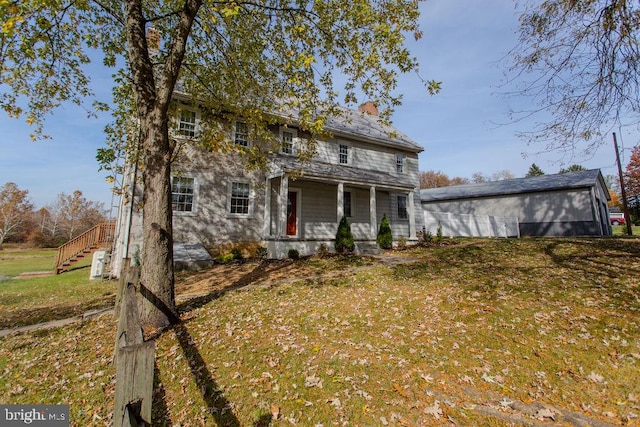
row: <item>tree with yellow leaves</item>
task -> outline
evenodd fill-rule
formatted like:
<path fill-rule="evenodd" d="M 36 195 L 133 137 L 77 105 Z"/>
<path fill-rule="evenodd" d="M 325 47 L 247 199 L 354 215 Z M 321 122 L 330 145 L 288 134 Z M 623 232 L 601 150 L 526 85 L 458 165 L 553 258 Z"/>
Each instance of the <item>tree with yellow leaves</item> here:
<path fill-rule="evenodd" d="M 398 74 L 418 71 L 417 61 L 404 45 L 406 35 L 419 38 L 419 2 L 415 0 L 296 1 L 274 0 L 241 1 L 175 0 L 144 2 L 140 0 L 23 0 L 0 0 L 0 85 L 0 107 L 13 117 L 23 116 L 34 125 L 34 137 L 41 136 L 45 117 L 63 102 L 81 103 L 93 94 L 85 65 L 91 61 L 94 49 L 102 52 L 104 65 L 115 69 L 117 115 L 108 135 L 115 141 L 135 135 L 140 147 L 137 158 L 141 169 L 144 192 L 142 282 L 156 304 L 146 303 L 143 311 L 147 324 L 160 328 L 177 320 L 174 287 L 170 165 L 176 146 L 169 133 L 174 93 L 179 89 L 181 102 L 198 106 L 208 113 L 204 120 L 226 117 L 241 117 L 265 130 L 270 119 L 264 112 L 296 111 L 296 125 L 313 136 L 322 131 L 325 114 L 330 114 L 340 103 L 355 104 L 364 99 L 371 100 L 381 107 L 381 117 L 387 121 L 401 97 L 395 92 Z M 202 137 L 213 150 L 220 135 L 212 132 Z M 428 92 L 437 92 L 439 83 L 425 82 Z M 258 163 L 261 153 L 255 153 L 252 159 Z M 105 104 L 96 104 L 95 108 L 105 108 Z"/>

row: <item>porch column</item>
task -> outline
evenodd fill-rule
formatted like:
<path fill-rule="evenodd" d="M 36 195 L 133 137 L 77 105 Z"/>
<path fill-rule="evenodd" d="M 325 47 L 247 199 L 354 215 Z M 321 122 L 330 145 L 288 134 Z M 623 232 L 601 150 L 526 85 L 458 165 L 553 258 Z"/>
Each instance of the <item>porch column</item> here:
<path fill-rule="evenodd" d="M 288 202 L 288 174 L 283 174 L 281 178 L 279 203 L 278 232 L 278 237 L 286 237 L 287 208 Z"/>
<path fill-rule="evenodd" d="M 414 193 L 412 190 L 408 195 L 408 199 L 407 204 L 409 219 L 409 228 L 410 236 L 409 234 L 410 239 L 416 239 L 417 237 L 415 223 L 416 225 L 415 216 L 414 197 Z"/>
<path fill-rule="evenodd" d="M 339 184 L 338 182 L 337 199 L 337 222 L 339 223 L 344 215 L 344 185 L 341 181 Z"/>
<path fill-rule="evenodd" d="M 375 239 L 377 235 L 377 216 L 376 207 L 377 203 L 376 198 L 376 187 L 371 185 L 370 190 L 370 227 L 371 239 Z"/>
<path fill-rule="evenodd" d="M 272 216 L 271 207 L 271 182 L 272 182 L 270 178 L 266 178 L 265 187 L 264 215 L 263 220 L 263 237 L 265 238 L 271 236 L 271 214 Z"/>

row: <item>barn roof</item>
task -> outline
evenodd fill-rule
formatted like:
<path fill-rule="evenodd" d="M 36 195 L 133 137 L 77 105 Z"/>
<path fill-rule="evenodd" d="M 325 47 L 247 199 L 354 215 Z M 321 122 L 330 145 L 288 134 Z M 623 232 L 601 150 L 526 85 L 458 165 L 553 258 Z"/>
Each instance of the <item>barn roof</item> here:
<path fill-rule="evenodd" d="M 593 187 L 600 183 L 609 200 L 609 193 L 599 168 L 590 170 L 566 173 L 505 180 L 474 184 L 452 186 L 420 190 L 421 200 L 425 202 L 474 198 L 521 194 L 526 193 L 540 192 Z"/>

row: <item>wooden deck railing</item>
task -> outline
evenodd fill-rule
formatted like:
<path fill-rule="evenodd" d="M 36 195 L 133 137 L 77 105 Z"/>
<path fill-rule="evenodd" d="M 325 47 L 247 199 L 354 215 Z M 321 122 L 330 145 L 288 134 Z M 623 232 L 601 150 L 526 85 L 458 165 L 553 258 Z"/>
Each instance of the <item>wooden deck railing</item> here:
<path fill-rule="evenodd" d="M 65 271 L 70 261 L 94 250 L 100 247 L 110 246 L 114 239 L 115 225 L 115 221 L 103 223 L 96 226 L 59 247 L 58 248 L 58 254 L 55 267 L 56 275 Z"/>

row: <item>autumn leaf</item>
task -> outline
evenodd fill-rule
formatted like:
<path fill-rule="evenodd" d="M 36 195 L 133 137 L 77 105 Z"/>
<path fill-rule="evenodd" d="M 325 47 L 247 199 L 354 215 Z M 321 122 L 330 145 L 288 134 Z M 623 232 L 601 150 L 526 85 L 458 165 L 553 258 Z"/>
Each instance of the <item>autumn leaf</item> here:
<path fill-rule="evenodd" d="M 280 408 L 279 406 L 275 404 L 271 404 L 270 409 L 271 415 L 273 420 L 277 420 L 279 419 L 281 414 L 280 412 Z"/>
<path fill-rule="evenodd" d="M 604 378 L 603 376 L 592 371 L 587 377 L 588 380 L 593 382 L 597 384 L 603 383 L 604 382 Z"/>
<path fill-rule="evenodd" d="M 305 380 L 305 386 L 309 388 L 315 387 L 323 389 L 323 382 L 321 378 L 316 376 L 313 374 L 311 375 L 306 377 Z"/>
<path fill-rule="evenodd" d="M 535 414 L 534 417 L 540 420 L 549 419 L 555 421 L 555 419 L 556 413 L 551 410 L 548 408 L 541 408 L 543 409 L 539 409 Z"/>
<path fill-rule="evenodd" d="M 424 411 L 425 415 L 430 415 L 439 420 L 442 415 L 443 417 L 443 412 L 441 408 L 440 407 L 439 402 L 436 400 L 432 406 L 428 406 Z"/>
<path fill-rule="evenodd" d="M 409 396 L 405 389 L 399 385 L 395 383 L 393 383 L 393 388 L 402 396 L 406 398 L 410 397 Z"/>

